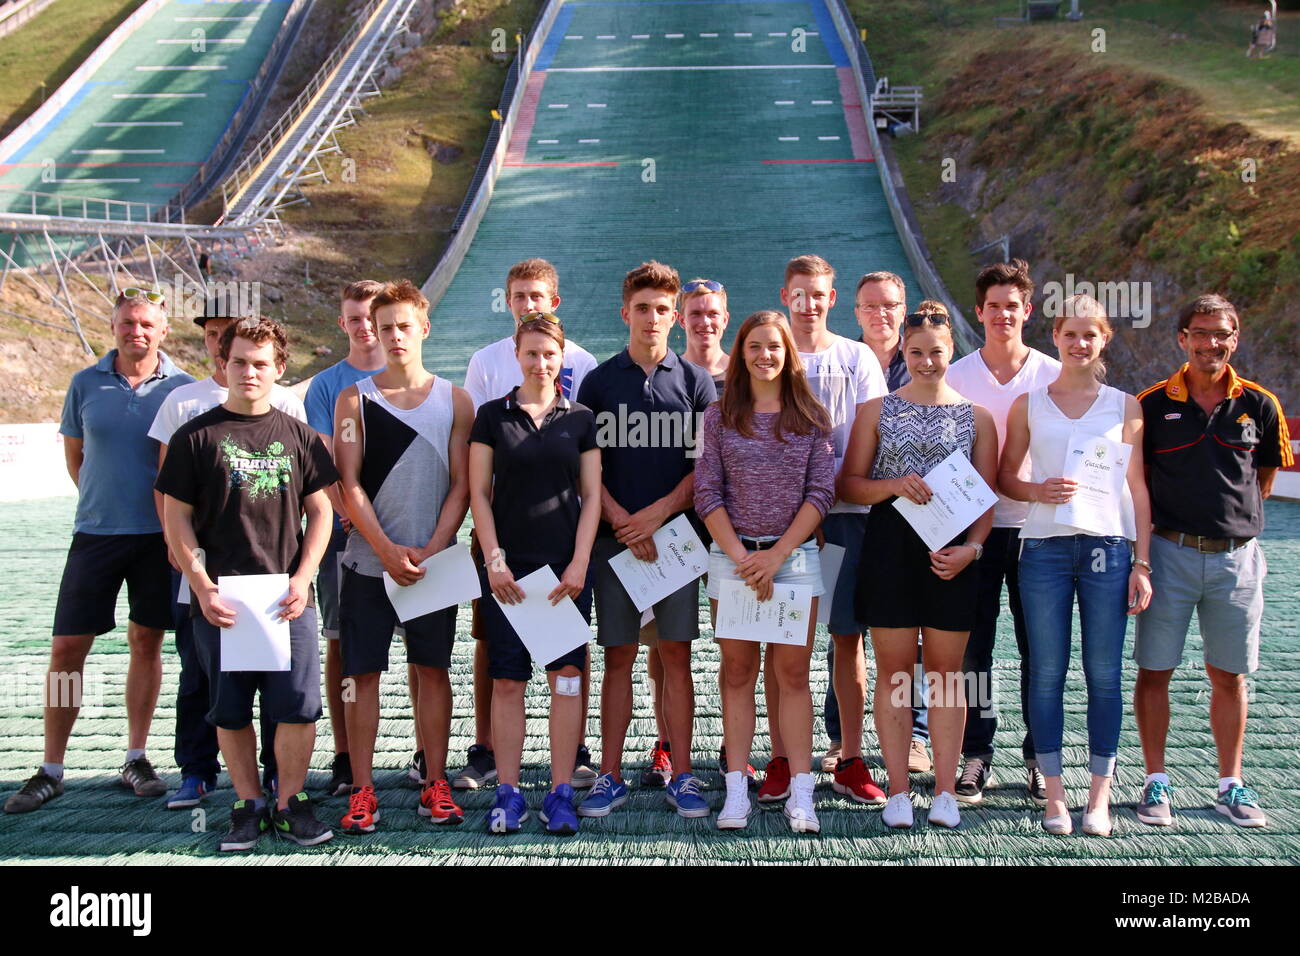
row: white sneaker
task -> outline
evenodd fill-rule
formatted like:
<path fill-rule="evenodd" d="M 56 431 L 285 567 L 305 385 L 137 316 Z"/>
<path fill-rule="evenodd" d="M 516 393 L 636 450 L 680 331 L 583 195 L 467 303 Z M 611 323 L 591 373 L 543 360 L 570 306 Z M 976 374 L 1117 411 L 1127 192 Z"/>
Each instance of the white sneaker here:
<path fill-rule="evenodd" d="M 730 771 L 725 776 L 727 790 L 725 803 L 716 820 L 717 828 L 721 830 L 743 829 L 747 827 L 751 810 L 751 805 L 746 777 L 742 771 Z"/>
<path fill-rule="evenodd" d="M 951 793 L 946 791 L 941 793 L 934 799 L 928 817 L 929 824 L 950 828 L 957 828 L 960 823 L 960 814 L 956 799 Z"/>
<path fill-rule="evenodd" d="M 913 807 L 910 793 L 896 794 L 889 799 L 882 813 L 882 821 L 891 828 L 907 829 L 912 827 L 914 821 L 913 816 Z"/>
<path fill-rule="evenodd" d="M 820 824 L 813 807 L 813 798 L 814 780 L 810 772 L 793 776 L 790 795 L 783 809 L 784 814 L 789 822 L 792 832 L 799 833 L 820 833 Z"/>

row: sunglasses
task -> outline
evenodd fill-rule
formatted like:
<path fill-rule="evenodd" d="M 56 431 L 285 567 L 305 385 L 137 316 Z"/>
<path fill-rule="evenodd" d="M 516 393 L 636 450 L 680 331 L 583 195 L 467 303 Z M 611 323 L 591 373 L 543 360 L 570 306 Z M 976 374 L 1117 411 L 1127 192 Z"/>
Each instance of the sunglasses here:
<path fill-rule="evenodd" d="M 927 312 L 925 313 L 913 313 L 906 316 L 905 323 L 908 327 L 919 327 L 927 324 L 938 327 L 947 326 L 951 325 L 950 317 L 941 313 L 935 313 Z"/>
<path fill-rule="evenodd" d="M 520 321 L 522 323 L 538 320 L 544 320 L 562 326 L 562 321 L 558 316 L 550 312 L 534 311 L 530 311 L 521 316 Z"/>
<path fill-rule="evenodd" d="M 683 285 L 682 292 L 688 294 L 702 288 L 714 293 L 719 293 L 724 291 L 724 286 L 720 283 L 713 280 L 705 279 L 699 279 L 690 281 Z"/>
<path fill-rule="evenodd" d="M 165 293 L 155 290 L 147 290 L 135 287 L 128 287 L 123 289 L 121 293 L 124 299 L 130 300 L 140 298 L 142 298 L 153 304 L 159 304 L 165 301 Z"/>

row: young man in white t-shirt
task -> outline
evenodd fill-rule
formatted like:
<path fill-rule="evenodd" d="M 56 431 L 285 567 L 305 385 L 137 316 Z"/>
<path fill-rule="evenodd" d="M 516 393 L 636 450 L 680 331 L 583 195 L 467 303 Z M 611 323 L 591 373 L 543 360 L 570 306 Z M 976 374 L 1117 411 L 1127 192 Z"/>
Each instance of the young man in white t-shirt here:
<path fill-rule="evenodd" d="M 879 361 L 867 346 L 829 331 L 826 316 L 835 303 L 834 268 L 819 256 L 805 255 L 791 259 L 786 268 L 780 301 L 788 308 L 791 331 L 812 390 L 830 413 L 836 473 L 840 470 L 856 416 L 868 400 L 885 395 L 888 389 Z M 865 629 L 855 617 L 853 595 L 869 507 L 837 502 L 822 524 L 826 542 L 844 547 L 845 553 L 833 595 L 829 627 L 835 652 L 832 678 L 841 716 L 841 752 L 835 767 L 833 789 L 860 803 L 883 804 L 887 801 L 862 759 L 862 728 L 865 714 L 866 676 L 863 636 Z M 773 754 L 758 799 L 763 802 L 777 801 L 788 795 L 790 774 L 782 740 L 777 684 L 768 655 L 765 682 Z M 801 738 L 796 729 L 790 728 L 792 739 Z"/>
<path fill-rule="evenodd" d="M 185 599 L 176 605 L 176 648 L 182 666 L 177 691 L 174 756 L 182 775 L 181 786 L 167 798 L 167 809 L 181 809 L 195 806 L 214 788 L 219 767 L 216 728 L 205 719 L 210 707 L 208 678 L 202 668 L 194 642 L 188 603 L 189 588 L 180 589 L 180 573 L 173 569 L 172 593 Z M 165 459 L 172 436 L 181 425 L 226 401 L 228 394 L 226 374 L 220 358 L 220 340 L 226 328 L 235 320 L 220 297 L 208 297 L 202 313 L 193 320 L 203 331 L 205 347 L 215 370 L 211 377 L 179 387 L 168 394 L 156 415 L 147 435 L 159 442 L 159 468 Z M 307 419 L 303 403 L 292 391 L 276 382 L 271 386 L 270 404 L 305 423 Z M 269 790 L 276 777 L 274 754 L 274 724 L 262 721 L 263 781 Z M 160 522 L 163 518 L 161 492 L 153 492 Z"/>
<path fill-rule="evenodd" d="M 1031 731 L 1028 725 L 1028 645 L 1018 586 L 1019 531 L 1025 520 L 1029 505 L 999 495 L 994 511 L 994 525 L 979 563 L 979 590 L 976 623 L 970 633 L 965 654 L 968 706 L 963 746 L 963 764 L 956 787 L 956 800 L 972 805 L 981 802 L 984 789 L 993 783 L 991 773 L 997 717 L 992 685 L 992 656 L 1004 577 L 1020 656 L 1020 694 L 1026 730 L 1022 746 L 1029 797 L 1040 806 L 1047 805 L 1043 776 L 1038 770 Z M 1018 259 L 985 267 L 976 278 L 976 315 L 984 328 L 985 345 L 950 365 L 946 381 L 969 400 L 990 410 L 998 431 L 999 455 L 1005 440 L 1007 416 L 1014 398 L 1050 384 L 1059 375 L 1060 362 L 1023 343 L 1023 329 L 1032 311 L 1033 284 L 1027 262 Z M 1028 459 L 1022 478 L 1029 481 Z"/>
<path fill-rule="evenodd" d="M 553 313 L 561 301 L 558 291 L 558 273 L 546 259 L 530 258 L 515 264 L 506 275 L 506 302 L 514 320 L 509 335 L 475 352 L 467 366 L 465 384 L 475 410 L 487 402 L 504 396 L 523 382 L 513 336 L 523 315 L 530 312 Z M 470 747 L 466 766 L 451 782 L 456 789 L 474 789 L 496 780 L 496 771 L 491 742 L 491 720 L 492 682 L 488 672 L 487 646 L 479 623 L 478 604 L 474 601 L 472 633 L 476 640 L 473 669 L 474 679 L 475 743 Z M 564 396 L 573 400 L 583 379 L 598 364 L 595 358 L 566 335 L 563 359 L 559 380 Z M 588 671 L 582 673 L 582 722 L 583 732 L 571 785 L 575 788 L 590 787 L 598 776 L 585 743 L 585 728 L 587 724 Z M 477 542 L 474 538 L 473 548 L 477 555 Z"/>

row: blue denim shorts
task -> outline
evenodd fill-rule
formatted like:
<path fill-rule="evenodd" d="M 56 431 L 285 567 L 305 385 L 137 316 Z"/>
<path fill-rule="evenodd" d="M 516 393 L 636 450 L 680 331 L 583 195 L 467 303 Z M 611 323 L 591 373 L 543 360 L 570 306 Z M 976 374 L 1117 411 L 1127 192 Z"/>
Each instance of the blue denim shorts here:
<path fill-rule="evenodd" d="M 820 565 L 820 552 L 814 541 L 797 547 L 781 566 L 774 578 L 774 583 L 811 586 L 813 598 L 825 594 Z M 711 599 L 718 599 L 720 592 L 719 582 L 726 580 L 744 581 L 737 572 L 735 563 L 714 543 L 710 547 L 710 561 L 707 579 L 706 594 Z M 776 536 L 755 538 L 759 541 L 777 540 Z"/>

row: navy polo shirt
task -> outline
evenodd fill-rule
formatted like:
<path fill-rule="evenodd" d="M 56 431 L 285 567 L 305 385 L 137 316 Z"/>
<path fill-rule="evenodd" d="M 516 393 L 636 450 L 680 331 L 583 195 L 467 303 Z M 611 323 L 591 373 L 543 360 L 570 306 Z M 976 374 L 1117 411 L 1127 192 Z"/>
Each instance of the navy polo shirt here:
<path fill-rule="evenodd" d="M 66 437 L 82 439 L 84 456 L 79 475 L 79 498 L 73 531 L 100 535 L 161 533 L 152 489 L 157 475 L 159 444 L 147 434 L 166 396 L 175 388 L 196 380 L 178 368 L 163 351 L 158 353 L 158 365 L 152 375 L 134 388 L 114 367 L 118 351 L 113 349 L 95 364 L 76 373 L 66 393 L 59 432 Z"/>
<path fill-rule="evenodd" d="M 601 449 L 603 486 L 621 506 L 632 514 L 670 493 L 694 469 L 700 416 L 717 397 L 714 383 L 706 371 L 668 351 L 648 378 L 626 349 L 588 373 L 581 386 L 577 400 L 595 414 L 597 442 Z M 602 520 L 599 534 L 612 535 L 614 530 Z"/>
<path fill-rule="evenodd" d="M 1170 377 L 1138 395 L 1144 418 L 1144 458 L 1148 471 L 1154 525 L 1161 529 L 1212 538 L 1253 538 L 1263 531 L 1264 515 L 1257 469 L 1291 466 L 1293 460 L 1285 415 L 1276 396 L 1258 384 L 1242 378 L 1229 365 L 1227 396 L 1208 414 L 1188 393 L 1186 364 Z"/>
<path fill-rule="evenodd" d="M 888 391 L 893 392 L 910 383 L 911 377 L 906 366 L 906 362 L 902 352 L 901 336 L 892 357 L 887 367 L 884 371 Z M 866 344 L 864 335 L 859 337 L 859 342 Z"/>

